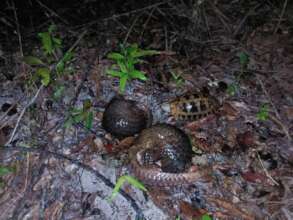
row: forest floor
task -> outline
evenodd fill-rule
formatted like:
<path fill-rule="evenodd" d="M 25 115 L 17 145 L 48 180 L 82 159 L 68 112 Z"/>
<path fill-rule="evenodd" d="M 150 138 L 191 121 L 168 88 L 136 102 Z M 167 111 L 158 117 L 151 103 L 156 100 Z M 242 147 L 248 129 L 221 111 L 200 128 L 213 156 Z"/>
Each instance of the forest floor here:
<path fill-rule="evenodd" d="M 221 0 L 183 1 L 109 1 L 52 1 L 47 4 L 42 1 L 19 1 L 8 0 L 1 3 L 3 8 L 0 18 L 0 219 L 147 219 L 151 220 L 180 219 L 281 219 L 293 219 L 293 147 L 292 143 L 293 119 L 293 4 L 288 1 Z M 117 180 L 124 175 L 135 176 L 125 159 L 133 142 L 133 137 L 119 139 L 105 131 L 101 123 L 106 105 L 118 94 L 148 108 L 153 116 L 152 124 L 169 123 L 183 130 L 191 140 L 193 151 L 192 165 L 197 168 L 206 167 L 211 176 L 207 181 L 169 187 L 161 187 L 145 184 L 148 191 L 144 192 L 125 182 L 115 198 L 109 200 Z M 208 119 L 179 122 L 163 110 L 163 104 L 185 94 L 199 93 L 203 91 L 216 99 L 220 104 Z M 113 67 L 114 62 L 108 55 L 134 44 L 154 55 L 142 57 L 143 62 L 134 67 L 145 73 L 146 80 L 133 79 L 126 82 L 125 89 L 122 80 L 106 73 Z"/>

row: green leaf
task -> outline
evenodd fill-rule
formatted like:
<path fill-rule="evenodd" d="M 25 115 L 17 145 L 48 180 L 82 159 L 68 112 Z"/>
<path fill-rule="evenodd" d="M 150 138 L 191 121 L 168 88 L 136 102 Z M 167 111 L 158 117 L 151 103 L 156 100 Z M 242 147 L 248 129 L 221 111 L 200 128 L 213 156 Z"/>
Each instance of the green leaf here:
<path fill-rule="evenodd" d="M 58 49 L 62 44 L 62 40 L 60 38 L 52 37 L 52 40 L 55 46 L 58 46 Z"/>
<path fill-rule="evenodd" d="M 73 57 L 73 53 L 69 51 L 67 51 L 61 60 L 57 63 L 56 68 L 56 70 L 59 75 L 63 73 L 65 69 L 65 64 L 70 61 Z"/>
<path fill-rule="evenodd" d="M 132 55 L 132 57 L 138 58 L 137 57 L 149 56 L 156 55 L 160 54 L 160 52 L 155 50 L 138 50 L 140 51 L 135 51 Z"/>
<path fill-rule="evenodd" d="M 83 101 L 83 111 L 87 111 L 88 110 L 92 107 L 92 103 L 90 99 L 87 99 Z"/>
<path fill-rule="evenodd" d="M 68 74 L 69 76 L 69 74 L 73 75 L 75 72 L 75 70 L 73 66 L 69 66 L 64 69 L 64 74 Z"/>
<path fill-rule="evenodd" d="M 29 65 L 44 65 L 43 61 L 36 57 L 32 56 L 25 56 L 23 59 L 24 62 Z"/>
<path fill-rule="evenodd" d="M 124 177 L 125 176 L 121 176 L 117 181 L 113 190 L 109 199 L 108 200 L 108 201 L 112 201 L 117 195 L 120 190 L 120 189 L 126 180 Z"/>
<path fill-rule="evenodd" d="M 138 48 L 138 44 L 135 43 L 131 45 L 126 48 L 126 51 L 129 56 L 133 57 L 133 54 L 137 52 L 139 49 Z"/>
<path fill-rule="evenodd" d="M 53 24 L 48 27 L 48 32 L 51 34 L 56 31 L 57 28 L 56 25 Z"/>
<path fill-rule="evenodd" d="M 180 79 L 176 80 L 176 86 L 178 87 L 182 86 L 182 85 L 184 81 L 181 77 Z"/>
<path fill-rule="evenodd" d="M 9 167 L 1 166 L 0 167 L 0 177 L 1 177 L 14 171 L 13 170 L 13 169 Z"/>
<path fill-rule="evenodd" d="M 138 189 L 143 191 L 147 191 L 147 190 L 143 184 L 138 180 L 131 176 L 127 175 L 124 176 L 125 178 L 130 184 Z"/>
<path fill-rule="evenodd" d="M 145 81 L 147 80 L 147 78 L 142 71 L 134 70 L 128 74 L 132 77 L 130 78 L 135 78 Z"/>
<path fill-rule="evenodd" d="M 82 114 L 83 110 L 84 109 L 74 108 L 70 110 L 71 115 L 77 115 Z"/>
<path fill-rule="evenodd" d="M 68 128 L 72 126 L 73 122 L 73 121 L 72 117 L 70 117 L 65 121 L 64 126 L 66 128 Z"/>
<path fill-rule="evenodd" d="M 124 74 L 122 72 L 113 70 L 106 70 L 106 73 L 112 76 L 116 77 L 120 77 Z"/>
<path fill-rule="evenodd" d="M 72 53 L 74 52 L 68 51 L 64 54 L 64 55 L 62 59 L 64 63 L 66 63 L 72 60 L 74 54 Z"/>
<path fill-rule="evenodd" d="M 143 184 L 139 181 L 137 180 L 133 177 L 128 175 L 123 175 L 125 176 L 121 176 L 117 181 L 114 188 L 108 201 L 112 201 L 117 195 L 125 181 L 127 181 L 133 186 L 143 191 L 147 191 L 147 190 Z"/>
<path fill-rule="evenodd" d="M 240 52 L 239 56 L 239 60 L 242 67 L 244 67 L 248 64 L 249 60 L 249 59 L 248 55 L 244 52 Z"/>
<path fill-rule="evenodd" d="M 47 54 L 51 55 L 53 52 L 53 44 L 51 36 L 49 32 L 43 32 L 38 34 L 41 39 L 43 48 L 45 53 L 46 54 Z"/>
<path fill-rule="evenodd" d="M 62 59 L 57 63 L 56 68 L 56 70 L 58 74 L 59 75 L 63 73 L 65 68 L 65 64 Z"/>
<path fill-rule="evenodd" d="M 65 89 L 65 86 L 61 85 L 56 88 L 55 89 L 54 93 L 53 94 L 53 98 L 56 100 L 60 99 Z"/>
<path fill-rule="evenodd" d="M 36 71 L 39 76 L 41 77 L 41 81 L 44 86 L 48 86 L 48 85 L 50 82 L 50 70 L 47 68 L 38 68 Z"/>
<path fill-rule="evenodd" d="M 268 107 L 269 107 L 268 104 L 263 104 L 260 108 L 259 112 L 257 114 L 257 119 L 261 121 L 265 121 L 267 120 L 269 116 Z"/>
<path fill-rule="evenodd" d="M 130 45 L 130 49 L 131 48 L 130 52 L 134 50 L 134 51 L 137 50 L 138 50 L 138 44 L 136 43 L 134 43 Z"/>
<path fill-rule="evenodd" d="M 79 123 L 80 122 L 84 120 L 82 119 L 86 118 L 84 116 L 86 115 L 82 114 L 77 114 L 72 117 L 73 118 L 73 122 L 75 123 Z"/>
<path fill-rule="evenodd" d="M 85 123 L 85 127 L 90 130 L 92 128 L 93 122 L 93 112 L 88 112 Z"/>
<path fill-rule="evenodd" d="M 140 59 L 136 58 L 134 58 L 132 57 L 130 62 L 128 63 L 131 63 L 133 65 L 139 63 L 143 63 L 144 61 Z"/>
<path fill-rule="evenodd" d="M 5 184 L 4 182 L 0 180 L 0 188 L 2 188 L 6 185 Z"/>
<path fill-rule="evenodd" d="M 180 74 L 177 75 L 174 71 L 170 71 L 171 75 L 174 80 L 176 80 L 180 78 Z"/>
<path fill-rule="evenodd" d="M 234 96 L 236 93 L 238 89 L 238 85 L 234 83 L 232 83 L 228 85 L 227 92 L 230 96 Z"/>
<path fill-rule="evenodd" d="M 126 66 L 124 62 L 120 60 L 118 61 L 117 62 L 119 67 L 121 71 L 122 72 L 127 73 L 128 71 Z"/>
<path fill-rule="evenodd" d="M 124 92 L 125 91 L 126 83 L 128 79 L 128 75 L 127 74 L 123 75 L 120 79 L 119 84 L 119 88 L 121 92 Z"/>
<path fill-rule="evenodd" d="M 130 72 L 133 68 L 134 70 L 134 66 L 135 60 L 130 57 L 129 58 L 126 62 L 126 64 L 127 70 Z"/>
<path fill-rule="evenodd" d="M 212 219 L 209 215 L 205 214 L 201 216 L 201 220 L 212 220 Z"/>
<path fill-rule="evenodd" d="M 125 59 L 125 58 L 122 54 L 114 52 L 109 54 L 108 53 L 107 58 L 111 59 L 116 60 L 116 61 Z"/>

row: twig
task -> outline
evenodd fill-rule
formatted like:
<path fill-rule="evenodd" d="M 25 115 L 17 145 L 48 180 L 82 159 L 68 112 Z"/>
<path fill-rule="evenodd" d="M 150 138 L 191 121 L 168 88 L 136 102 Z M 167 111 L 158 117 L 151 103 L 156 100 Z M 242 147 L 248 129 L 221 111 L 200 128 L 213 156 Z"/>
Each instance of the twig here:
<path fill-rule="evenodd" d="M 281 22 L 281 21 L 283 18 L 285 11 L 287 7 L 288 0 L 284 0 L 283 8 L 282 9 L 281 14 L 276 27 L 274 31 L 274 36 L 276 34 L 280 26 Z"/>
<path fill-rule="evenodd" d="M 289 131 L 287 127 L 281 122 L 281 118 L 279 113 L 269 94 L 265 87 L 263 82 L 262 81 L 257 74 L 256 77 L 261 86 L 262 89 L 267 98 L 270 103 L 270 105 L 271 105 L 276 116 L 276 118 L 272 117 L 270 118 L 276 123 L 277 120 L 279 122 L 276 124 L 280 125 L 281 123 L 281 127 L 283 131 L 287 137 L 290 142 L 292 139 L 289 133 Z"/>
<path fill-rule="evenodd" d="M 27 188 L 28 184 L 28 179 L 30 168 L 30 153 L 28 152 L 26 156 L 27 163 L 26 168 L 25 182 L 24 187 L 23 194 L 24 194 Z"/>
<path fill-rule="evenodd" d="M 78 38 L 74 43 L 67 51 L 68 52 L 70 52 L 74 50 L 75 48 L 79 43 L 87 32 L 87 30 L 84 31 L 80 34 Z"/>
<path fill-rule="evenodd" d="M 75 103 L 77 100 L 79 94 L 82 88 L 83 83 L 84 83 L 88 76 L 91 66 L 92 65 L 87 65 L 86 68 L 85 74 L 84 74 L 82 79 L 79 85 L 78 86 L 77 90 L 75 94 L 75 95 L 70 102 L 70 106 L 76 105 L 75 104 Z M 84 31 L 80 34 L 78 38 L 75 42 L 67 51 L 68 52 L 72 52 L 74 49 L 78 44 L 87 32 L 87 30 Z"/>
<path fill-rule="evenodd" d="M 146 28 L 149 22 L 152 17 L 153 13 L 154 12 L 156 8 L 154 7 L 149 14 L 148 17 L 142 26 L 143 28 L 141 31 L 141 33 L 138 39 L 139 39 L 140 43 L 141 42 Z"/>
<path fill-rule="evenodd" d="M 113 21 L 120 25 L 126 32 L 128 29 L 124 24 L 117 19 L 115 18 L 113 18 Z"/>
<path fill-rule="evenodd" d="M 267 169 L 265 168 L 263 163 L 258 152 L 257 153 L 257 157 L 260 162 L 261 165 L 263 169 L 265 174 L 275 185 L 279 186 L 279 183 L 275 180 L 273 178 L 269 173 Z"/>
<path fill-rule="evenodd" d="M 146 10 L 151 9 L 155 7 L 157 7 L 161 5 L 165 4 L 171 1 L 172 0 L 167 0 L 165 1 L 164 1 L 153 4 L 147 6 L 139 9 L 137 9 L 127 12 L 116 15 L 110 16 L 112 17 L 105 18 L 102 20 L 108 20 L 114 18 L 116 18 L 124 16 L 129 16 L 131 14 L 141 12 Z"/>
<path fill-rule="evenodd" d="M 96 170 L 94 169 L 90 166 L 81 162 L 78 160 L 70 157 L 66 155 L 51 151 L 43 149 L 44 148 L 23 147 L 15 146 L 0 146 L 0 151 L 18 151 L 25 152 L 42 153 L 46 155 L 50 155 L 58 159 L 61 159 L 66 160 L 73 164 L 74 164 L 83 169 L 84 169 L 93 174 L 98 178 L 104 182 L 104 184 L 110 188 L 114 188 L 115 186 L 111 181 Z M 135 211 L 137 215 L 137 219 L 145 219 L 142 211 L 134 199 L 127 194 L 124 190 L 119 190 L 120 194 L 130 203 L 132 207 Z"/>
<path fill-rule="evenodd" d="M 8 117 L 8 119 L 4 121 L 0 121 L 0 130 L 1 130 L 8 125 L 10 124 L 8 123 L 15 121 L 15 120 L 17 117 L 18 119 L 17 114 L 12 115 L 14 116 Z"/>
<path fill-rule="evenodd" d="M 256 9 L 257 7 L 258 9 L 259 5 L 256 5 L 256 6 L 250 9 L 243 18 L 235 30 L 233 34 L 234 37 L 237 36 L 237 35 L 245 23 L 247 19 Z"/>
<path fill-rule="evenodd" d="M 20 28 L 19 24 L 16 10 L 15 5 L 13 0 L 12 2 L 12 6 L 14 14 L 14 17 L 15 19 L 17 32 L 20 52 L 21 57 L 23 57 L 22 41 L 20 32 Z"/>
<path fill-rule="evenodd" d="M 2 121 L 10 111 L 11 110 L 15 107 L 16 107 L 16 102 L 12 104 L 4 113 L 0 118 L 0 122 L 2 125 L 3 122 Z M 3 126 L 0 127 L 0 128 L 1 129 Z"/>
<path fill-rule="evenodd" d="M 63 22 L 68 25 L 70 24 L 64 19 L 56 13 L 56 12 L 49 8 L 44 4 L 38 0 L 36 1 L 38 2 L 40 6 L 44 8 L 48 11 L 53 15 L 58 18 Z"/>
<path fill-rule="evenodd" d="M 293 217 L 293 213 L 291 212 L 286 208 L 282 207 L 281 210 L 284 215 L 285 215 L 288 220 L 291 220 Z"/>
<path fill-rule="evenodd" d="M 93 21 L 86 24 L 86 26 L 91 26 L 100 22 L 102 22 L 118 18 L 125 16 L 129 16 L 131 14 L 140 12 L 157 7 L 164 4 L 171 2 L 173 0 L 167 0 L 165 1 L 164 1 L 149 5 L 145 7 L 138 9 L 134 9 L 134 10 L 119 14 L 104 18 L 100 20 Z M 75 27 L 77 27 L 77 28 L 82 26 L 80 25 Z M 85 24 L 81 25 L 84 26 L 84 25 Z"/>
<path fill-rule="evenodd" d="M 125 43 L 126 43 L 131 32 L 137 21 L 139 17 L 138 15 L 134 20 L 126 35 L 123 42 L 123 45 L 125 45 Z"/>
<path fill-rule="evenodd" d="M 211 29 L 209 23 L 207 16 L 207 10 L 203 10 L 203 15 L 206 28 L 208 35 L 208 39 L 212 39 Z"/>
<path fill-rule="evenodd" d="M 229 25 L 225 22 L 230 20 L 219 10 L 220 9 L 216 7 L 216 5 L 209 1 L 208 2 L 211 6 L 214 11 L 218 16 L 218 17 L 223 25 L 224 25 L 228 33 L 231 33 L 231 29 Z"/>
<path fill-rule="evenodd" d="M 165 50 L 168 51 L 169 49 L 168 36 L 168 31 L 166 26 L 164 26 L 164 30 L 165 40 Z"/>
<path fill-rule="evenodd" d="M 218 206 L 226 210 L 227 210 L 230 215 L 230 217 L 232 216 L 236 216 L 241 219 L 249 220 L 253 220 L 255 219 L 253 215 L 246 210 L 242 210 L 242 209 L 236 206 L 236 204 L 234 204 L 229 201 L 225 200 L 221 198 L 217 198 L 208 196 L 207 198 L 206 198 L 208 202 L 213 203 L 214 203 Z"/>
<path fill-rule="evenodd" d="M 278 119 L 272 115 L 270 113 L 269 115 L 269 119 L 279 126 L 283 131 L 290 142 L 292 141 L 292 139 L 290 135 L 289 131 L 285 125 Z"/>
<path fill-rule="evenodd" d="M 34 103 L 43 87 L 43 85 L 41 85 L 34 96 L 30 101 L 23 109 L 20 114 L 17 120 L 17 122 L 15 128 L 14 128 L 12 133 L 9 139 L 6 143 L 5 145 L 8 146 L 12 142 L 19 125 L 20 122 L 27 108 L 28 108 Z"/>

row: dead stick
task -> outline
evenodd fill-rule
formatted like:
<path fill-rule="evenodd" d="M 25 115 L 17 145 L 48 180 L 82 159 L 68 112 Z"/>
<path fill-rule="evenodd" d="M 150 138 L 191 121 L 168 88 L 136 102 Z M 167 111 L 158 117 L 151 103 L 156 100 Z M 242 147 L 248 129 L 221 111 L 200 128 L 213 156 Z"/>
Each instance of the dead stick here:
<path fill-rule="evenodd" d="M 43 85 L 41 85 L 34 96 L 30 101 L 23 109 L 20 114 L 17 120 L 17 122 L 15 128 L 14 128 L 12 133 L 9 139 L 6 143 L 5 146 L 10 145 L 11 141 L 12 142 L 19 125 L 20 122 L 27 108 L 28 108 L 34 103 L 43 87 Z"/>

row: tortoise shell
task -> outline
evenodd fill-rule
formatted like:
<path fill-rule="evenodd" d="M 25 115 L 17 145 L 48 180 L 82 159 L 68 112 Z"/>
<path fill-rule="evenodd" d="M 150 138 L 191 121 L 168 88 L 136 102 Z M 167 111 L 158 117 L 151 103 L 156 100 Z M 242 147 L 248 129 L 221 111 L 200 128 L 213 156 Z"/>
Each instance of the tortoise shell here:
<path fill-rule="evenodd" d="M 178 120 L 197 120 L 207 116 L 208 115 L 215 112 L 218 109 L 219 105 L 218 101 L 213 97 L 209 95 L 206 95 L 199 93 L 195 94 L 186 94 L 170 102 L 170 112 L 173 117 Z"/>

